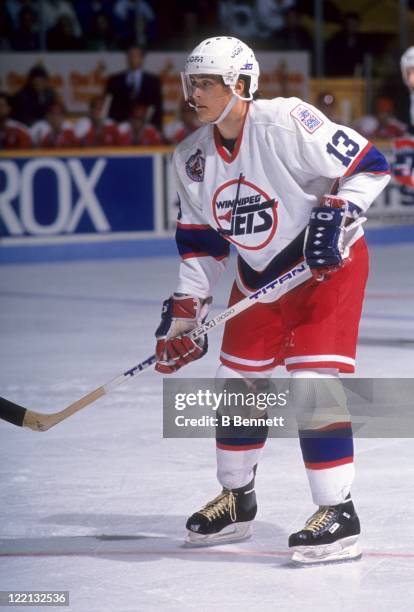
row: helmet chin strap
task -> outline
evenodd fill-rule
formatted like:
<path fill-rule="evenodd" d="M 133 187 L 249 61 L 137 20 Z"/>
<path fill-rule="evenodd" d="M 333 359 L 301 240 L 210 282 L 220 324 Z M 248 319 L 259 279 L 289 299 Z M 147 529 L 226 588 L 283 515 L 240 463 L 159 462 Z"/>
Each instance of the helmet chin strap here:
<path fill-rule="evenodd" d="M 207 123 L 213 124 L 216 125 L 222 122 L 232 110 L 235 104 L 239 98 L 234 92 L 231 98 L 221 114 L 215 121 L 208 121 Z"/>
<path fill-rule="evenodd" d="M 252 95 L 248 98 L 244 98 L 238 95 L 236 92 L 232 91 L 232 96 L 222 112 L 218 118 L 214 121 L 203 121 L 203 123 L 208 123 L 214 125 L 221 123 L 228 115 L 231 111 L 235 105 L 238 99 L 245 101 L 249 101 L 253 99 Z M 190 101 L 193 98 L 189 98 L 188 101 L 189 106 L 196 109 L 196 105 Z"/>

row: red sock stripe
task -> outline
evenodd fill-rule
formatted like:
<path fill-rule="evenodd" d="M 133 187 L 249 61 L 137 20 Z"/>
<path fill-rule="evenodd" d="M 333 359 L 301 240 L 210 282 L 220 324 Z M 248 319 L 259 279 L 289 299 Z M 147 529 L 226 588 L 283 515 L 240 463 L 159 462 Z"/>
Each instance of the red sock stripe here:
<path fill-rule="evenodd" d="M 338 429 L 351 428 L 352 426 L 352 422 L 350 421 L 345 421 L 343 422 L 337 422 L 329 424 L 329 425 L 318 428 L 317 429 L 311 431 L 320 432 L 334 430 Z"/>
<path fill-rule="evenodd" d="M 228 445 L 217 442 L 216 443 L 216 447 L 220 449 L 220 450 L 233 451 L 243 451 L 263 448 L 265 443 L 261 442 L 256 444 L 246 445 Z"/>
<path fill-rule="evenodd" d="M 335 467 L 346 464 L 353 463 L 353 456 L 349 457 L 345 457 L 337 460 L 332 461 L 322 462 L 313 463 L 305 462 L 305 466 L 307 469 L 318 470 L 327 469 Z"/>

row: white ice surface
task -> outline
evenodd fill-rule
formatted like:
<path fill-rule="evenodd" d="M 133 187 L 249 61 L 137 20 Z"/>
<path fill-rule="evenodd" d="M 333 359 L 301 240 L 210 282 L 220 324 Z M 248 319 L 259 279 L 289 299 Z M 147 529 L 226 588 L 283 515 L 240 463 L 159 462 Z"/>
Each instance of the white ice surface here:
<path fill-rule="evenodd" d="M 247 610 L 338 611 L 408 611 L 414 608 L 414 529 L 413 512 L 414 448 L 413 439 L 357 439 L 357 476 L 353 492 L 363 528 L 363 560 L 358 563 L 295 570 L 288 566 L 287 537 L 313 512 L 297 440 L 269 440 L 256 478 L 259 507 L 253 539 L 242 544 L 205 549 L 182 548 L 185 518 L 216 494 L 214 440 L 162 439 L 161 377 L 150 370 L 49 431 L 40 434 L 0 421 L 0 590 L 70 590 L 70 610 L 78 612 L 128 612 L 160 610 L 207 611 Z M 153 352 L 153 333 L 158 322 L 161 301 L 173 290 L 178 262 L 173 257 L 160 259 L 3 266 L 0 270 L 0 394 L 31 409 L 53 413 L 126 370 Z M 414 320 L 413 246 L 372 247 L 372 268 L 358 354 L 358 376 L 413 377 Z M 209 353 L 183 375 L 214 377 L 221 333 L 212 333 Z M 231 275 L 230 270 L 215 294 L 216 307 L 224 308 Z"/>

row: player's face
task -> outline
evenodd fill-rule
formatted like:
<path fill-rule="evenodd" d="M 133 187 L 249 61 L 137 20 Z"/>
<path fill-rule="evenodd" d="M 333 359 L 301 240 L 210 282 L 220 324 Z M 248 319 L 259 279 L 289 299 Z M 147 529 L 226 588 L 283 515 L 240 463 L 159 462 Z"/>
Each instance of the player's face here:
<path fill-rule="evenodd" d="M 224 85 L 219 78 L 212 76 L 190 76 L 191 90 L 191 99 L 197 113 L 199 120 L 203 122 L 211 122 L 216 120 L 222 113 L 232 96 L 231 88 Z"/>

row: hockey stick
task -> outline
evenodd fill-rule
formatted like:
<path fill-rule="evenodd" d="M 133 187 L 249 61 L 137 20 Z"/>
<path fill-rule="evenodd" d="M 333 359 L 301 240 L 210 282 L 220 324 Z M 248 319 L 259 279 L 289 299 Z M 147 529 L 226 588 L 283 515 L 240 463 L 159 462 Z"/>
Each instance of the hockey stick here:
<path fill-rule="evenodd" d="M 107 383 L 89 393 L 59 412 L 47 414 L 32 411 L 10 401 L 0 397 L 0 418 L 17 426 L 26 427 L 36 431 L 46 431 L 108 393 L 127 380 L 139 374 L 156 362 L 156 356 L 152 355 L 146 359 Z M 254 293 L 246 297 L 205 323 L 192 330 L 188 335 L 194 340 L 209 332 L 213 329 L 241 313 L 270 294 L 275 294 L 279 297 L 312 276 L 306 263 L 303 262 L 294 266 L 289 270 Z"/>

